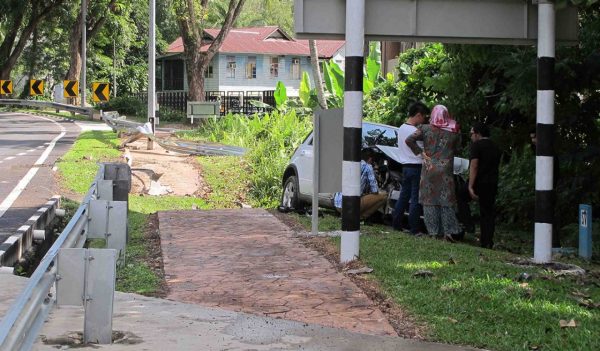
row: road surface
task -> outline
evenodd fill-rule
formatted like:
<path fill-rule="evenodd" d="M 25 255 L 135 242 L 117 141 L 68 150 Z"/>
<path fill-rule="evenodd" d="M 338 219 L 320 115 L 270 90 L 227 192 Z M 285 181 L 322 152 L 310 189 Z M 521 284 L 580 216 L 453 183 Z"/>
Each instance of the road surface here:
<path fill-rule="evenodd" d="M 72 122 L 65 120 L 56 120 L 51 118 L 18 113 L 0 113 L 0 245 L 22 225 L 52 196 L 59 193 L 54 180 L 54 162 L 70 148 L 79 133 L 80 128 Z"/>

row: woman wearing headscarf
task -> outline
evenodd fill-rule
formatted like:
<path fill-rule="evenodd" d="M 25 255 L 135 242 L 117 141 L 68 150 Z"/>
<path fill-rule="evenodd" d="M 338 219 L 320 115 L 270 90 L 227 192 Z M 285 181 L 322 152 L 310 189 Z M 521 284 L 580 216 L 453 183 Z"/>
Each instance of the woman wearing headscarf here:
<path fill-rule="evenodd" d="M 421 125 L 418 130 L 406 139 L 406 143 L 415 155 L 421 155 L 423 159 L 423 166 L 420 183 L 419 201 L 423 208 L 425 224 L 430 235 L 435 236 L 442 236 L 448 240 L 453 241 L 452 236 L 461 232 L 455 213 L 456 205 L 456 198 L 453 171 L 453 160 L 460 144 L 459 125 L 450 115 L 446 107 L 442 105 L 436 105 L 432 111 L 429 125 Z M 423 141 L 423 149 L 418 145 L 416 141 Z"/>

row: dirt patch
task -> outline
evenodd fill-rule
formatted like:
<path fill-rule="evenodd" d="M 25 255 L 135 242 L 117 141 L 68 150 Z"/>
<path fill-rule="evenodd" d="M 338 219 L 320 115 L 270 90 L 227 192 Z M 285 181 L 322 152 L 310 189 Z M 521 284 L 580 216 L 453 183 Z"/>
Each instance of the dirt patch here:
<path fill-rule="evenodd" d="M 339 250 L 329 238 L 325 237 L 309 237 L 300 235 L 299 237 L 304 245 L 318 252 L 328 259 L 331 263 L 338 271 L 343 273 L 367 295 L 377 306 L 400 337 L 421 340 L 425 340 L 426 331 L 426 327 L 419 324 L 395 302 L 392 298 L 387 295 L 377 281 L 372 279 L 367 275 L 346 274 L 347 270 L 361 268 L 366 266 L 362 261 L 357 260 L 345 265 L 339 264 Z M 291 216 L 272 210 L 272 214 L 291 229 L 297 233 L 306 232 L 306 229 L 295 219 Z"/>
<path fill-rule="evenodd" d="M 131 193 L 136 194 L 147 194 L 152 190 L 159 191 L 166 195 L 189 196 L 205 197 L 209 189 L 202 177 L 199 166 L 194 157 L 169 151 L 162 148 L 155 143 L 154 150 L 147 150 L 147 143 L 146 139 L 142 139 L 127 145 L 123 153 L 123 157 L 125 162 L 129 161 L 132 168 L 132 188 Z"/>
<path fill-rule="evenodd" d="M 145 245 L 148 251 L 145 261 L 160 280 L 159 287 L 153 293 L 145 294 L 143 295 L 160 298 L 166 298 L 169 291 L 165 277 L 164 266 L 160 237 L 158 215 L 155 213 L 150 216 L 144 232 Z"/>

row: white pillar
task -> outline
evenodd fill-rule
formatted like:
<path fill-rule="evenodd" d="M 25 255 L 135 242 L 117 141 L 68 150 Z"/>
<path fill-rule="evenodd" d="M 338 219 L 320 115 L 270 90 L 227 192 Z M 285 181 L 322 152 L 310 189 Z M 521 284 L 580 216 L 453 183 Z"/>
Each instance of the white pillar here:
<path fill-rule="evenodd" d="M 360 219 L 360 199 L 361 195 L 360 182 L 360 161 L 362 141 L 363 83 L 365 7 L 365 0 L 346 0 L 346 32 L 345 85 L 343 123 L 344 129 L 343 147 L 342 196 L 342 227 L 340 261 L 346 263 L 354 260 L 359 257 Z"/>
<path fill-rule="evenodd" d="M 147 107 L 148 113 L 148 121 L 152 123 L 152 132 L 155 132 L 156 119 L 155 112 L 156 108 L 155 77 L 155 55 L 156 57 L 155 46 L 155 0 L 150 0 L 149 5 L 149 38 L 148 61 L 148 94 L 147 99 L 148 103 Z M 148 149 L 153 149 L 153 143 L 149 138 L 148 143 Z"/>
<path fill-rule="evenodd" d="M 81 8 L 82 28 L 81 56 L 82 62 L 81 79 L 81 83 L 80 87 L 81 91 L 81 106 L 85 108 L 86 98 L 86 85 L 87 55 L 87 0 L 82 0 Z"/>
<path fill-rule="evenodd" d="M 554 94 L 555 38 L 555 9 L 553 1 L 545 0 L 540 0 L 538 4 L 538 81 L 536 123 L 536 136 L 537 140 L 536 151 L 536 193 L 535 216 L 534 261 L 538 263 L 546 263 L 552 260 L 552 242 L 554 215 L 555 192 L 554 185 Z"/>

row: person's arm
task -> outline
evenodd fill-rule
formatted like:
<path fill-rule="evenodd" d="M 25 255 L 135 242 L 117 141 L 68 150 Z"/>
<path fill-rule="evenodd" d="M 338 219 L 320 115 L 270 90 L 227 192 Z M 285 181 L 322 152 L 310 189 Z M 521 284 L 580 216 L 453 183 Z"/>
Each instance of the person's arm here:
<path fill-rule="evenodd" d="M 476 200 L 479 198 L 478 197 L 474 190 L 474 186 L 478 171 L 478 165 L 479 159 L 471 159 L 470 162 L 469 180 L 468 189 L 470 195 L 472 199 Z"/>
<path fill-rule="evenodd" d="M 405 141 L 406 144 L 411 150 L 415 155 L 424 154 L 424 150 L 417 144 L 417 141 L 422 141 L 423 139 L 423 134 L 421 130 L 422 129 L 417 129 L 414 133 L 407 137 Z"/>

